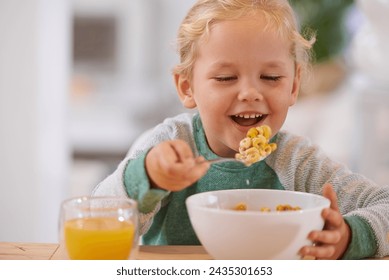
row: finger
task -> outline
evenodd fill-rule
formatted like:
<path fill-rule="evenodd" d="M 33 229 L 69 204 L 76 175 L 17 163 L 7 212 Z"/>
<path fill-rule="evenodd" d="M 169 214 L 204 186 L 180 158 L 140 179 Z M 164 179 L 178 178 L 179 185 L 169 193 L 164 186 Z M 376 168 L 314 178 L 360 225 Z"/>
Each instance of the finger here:
<path fill-rule="evenodd" d="M 333 210 L 339 211 L 338 205 L 338 201 L 336 193 L 334 190 L 332 185 L 327 183 L 323 187 L 323 196 L 329 199 L 330 201 L 330 208 L 335 209 Z"/>
<path fill-rule="evenodd" d="M 188 152 L 187 152 L 185 147 L 186 143 L 182 141 L 168 141 L 160 144 L 157 148 L 157 152 L 155 156 L 160 163 L 162 168 L 169 168 L 167 169 L 174 168 L 172 169 L 179 167 L 179 163 L 183 163 L 185 157 L 187 157 Z M 190 150 L 189 146 L 188 149 Z"/>
<path fill-rule="evenodd" d="M 191 183 L 189 184 L 191 184 L 197 181 L 206 174 L 208 170 L 206 166 L 201 166 L 197 165 L 196 167 L 192 169 L 188 172 L 185 173 L 187 174 L 185 177 L 186 181 Z"/>
<path fill-rule="evenodd" d="M 160 162 L 161 166 L 168 166 L 173 164 L 174 163 L 179 161 L 179 156 L 176 151 L 176 150 L 173 145 L 169 142 L 162 142 L 162 143 L 155 147 L 150 151 L 150 154 L 153 153 L 153 159 L 159 162 Z"/>
<path fill-rule="evenodd" d="M 194 156 L 192 151 L 188 144 L 184 141 L 180 140 L 170 141 L 169 143 L 171 147 L 175 152 L 179 162 L 183 162 L 188 159 L 193 160 L 194 160 Z"/>
<path fill-rule="evenodd" d="M 196 181 L 206 174 L 210 166 L 209 162 L 205 160 L 202 156 L 194 158 L 192 152 L 186 154 L 190 157 L 184 158 L 186 153 L 185 146 L 183 150 L 178 149 L 177 153 L 183 152 L 183 156 L 181 153 L 179 156 L 182 160 L 180 162 L 176 162 L 167 167 L 169 170 L 168 174 L 178 176 L 184 180 L 189 181 L 192 183 Z M 177 145 L 173 147 L 178 147 Z"/>
<path fill-rule="evenodd" d="M 342 224 L 344 220 L 343 219 L 342 215 L 337 211 L 333 209 L 327 208 L 328 209 L 323 209 L 322 214 L 322 216 L 325 221 L 325 228 L 339 228 Z"/>
<path fill-rule="evenodd" d="M 209 164 L 207 160 L 202 156 L 199 156 L 195 159 L 196 163 L 200 164 L 204 163 L 208 163 Z"/>
<path fill-rule="evenodd" d="M 335 244 L 339 242 L 341 238 L 341 235 L 339 231 L 333 230 L 325 230 L 321 231 L 313 231 L 308 235 L 308 239 L 309 239 L 313 241 L 313 243 L 320 244 Z"/>
<path fill-rule="evenodd" d="M 203 174 L 205 174 L 209 169 L 211 165 L 204 157 L 200 156 L 195 159 L 196 165 L 197 166 L 202 170 L 203 170 Z"/>
<path fill-rule="evenodd" d="M 185 167 L 189 169 L 184 173 L 186 174 L 186 178 L 197 181 L 200 178 L 205 175 L 210 167 L 210 164 L 204 157 L 200 156 L 194 159 L 194 164 L 193 166 L 189 165 L 185 165 L 187 166 Z"/>
<path fill-rule="evenodd" d="M 201 165 L 207 167 L 206 169 L 209 169 L 211 165 L 209 161 L 207 160 L 202 156 L 197 156 L 199 157 L 195 158 L 195 161 L 196 165 Z"/>
<path fill-rule="evenodd" d="M 333 257 L 335 253 L 335 247 L 331 245 L 322 245 L 320 246 L 306 246 L 301 249 L 299 253 L 300 255 L 304 256 L 308 256 L 313 257 L 317 259 L 331 259 L 335 258 Z"/>

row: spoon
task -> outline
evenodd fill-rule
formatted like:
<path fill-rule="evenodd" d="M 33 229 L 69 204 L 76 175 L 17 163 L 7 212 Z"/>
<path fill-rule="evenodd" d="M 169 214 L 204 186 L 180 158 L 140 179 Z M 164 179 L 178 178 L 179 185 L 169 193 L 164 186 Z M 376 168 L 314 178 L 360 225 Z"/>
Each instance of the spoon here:
<path fill-rule="evenodd" d="M 268 155 L 264 156 L 263 156 L 256 161 L 254 162 L 245 162 L 244 160 L 240 160 L 235 158 L 218 158 L 209 160 L 207 161 L 211 164 L 227 162 L 238 162 L 243 164 L 247 166 L 247 167 L 253 164 L 254 163 L 264 160 Z"/>
<path fill-rule="evenodd" d="M 209 160 L 207 161 L 212 164 L 218 163 L 229 162 L 238 162 L 244 164 L 246 164 L 242 161 L 234 158 L 218 158 Z"/>

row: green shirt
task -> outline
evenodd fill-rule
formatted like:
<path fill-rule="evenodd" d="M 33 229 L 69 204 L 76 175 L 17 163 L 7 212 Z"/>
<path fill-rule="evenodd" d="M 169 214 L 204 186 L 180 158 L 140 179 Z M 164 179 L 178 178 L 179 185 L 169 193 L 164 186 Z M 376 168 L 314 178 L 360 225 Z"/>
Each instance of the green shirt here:
<path fill-rule="evenodd" d="M 145 156 L 153 146 L 165 140 L 180 139 L 187 141 L 196 155 L 201 153 L 207 160 L 218 157 L 210 149 L 207 143 L 200 117 L 196 115 L 183 114 L 165 121 L 150 131 L 137 142 L 115 172 L 95 188 L 94 195 L 126 195 L 137 200 L 141 214 L 141 229 L 143 236 L 143 243 L 150 245 L 193 245 L 200 244 L 190 223 L 185 203 L 186 198 L 193 194 L 201 192 L 225 189 L 251 188 L 256 189 L 277 189 L 307 192 L 321 194 L 323 185 L 327 182 L 332 184 L 338 196 L 339 208 L 352 231 L 351 242 L 347 251 L 344 256 L 345 259 L 356 259 L 374 256 L 383 256 L 389 254 L 389 247 L 385 238 L 389 228 L 389 187 L 379 187 L 364 177 L 353 173 L 343 166 L 328 159 L 318 148 L 311 145 L 306 139 L 292 135 L 286 132 L 279 132 L 271 141 L 277 143 L 278 149 L 265 160 L 246 167 L 239 163 L 229 162 L 213 164 L 206 175 L 194 184 L 179 192 L 169 192 L 157 189 L 151 189 L 144 165 Z"/>

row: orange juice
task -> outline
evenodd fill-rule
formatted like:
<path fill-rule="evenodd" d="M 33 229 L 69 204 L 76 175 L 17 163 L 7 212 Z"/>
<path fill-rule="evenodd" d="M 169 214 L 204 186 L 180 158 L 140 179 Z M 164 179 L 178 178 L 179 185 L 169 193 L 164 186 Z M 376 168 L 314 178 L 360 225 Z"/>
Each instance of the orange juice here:
<path fill-rule="evenodd" d="M 133 242 L 135 230 L 134 225 L 128 221 L 120 221 L 116 218 L 106 217 L 94 217 L 90 218 L 79 218 L 66 221 L 64 225 L 64 234 L 67 251 L 70 259 L 81 260 L 114 259 L 128 259 L 130 254 Z"/>

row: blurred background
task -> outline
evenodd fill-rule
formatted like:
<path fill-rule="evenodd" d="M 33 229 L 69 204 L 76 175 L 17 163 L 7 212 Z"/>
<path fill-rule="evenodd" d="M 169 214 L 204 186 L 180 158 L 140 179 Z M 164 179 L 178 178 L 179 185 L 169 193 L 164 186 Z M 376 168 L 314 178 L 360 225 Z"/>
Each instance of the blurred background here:
<path fill-rule="evenodd" d="M 184 111 L 176 95 L 170 71 L 178 59 L 175 52 L 174 41 L 178 26 L 194 0 L 0 0 L 0 241 L 33 242 L 57 242 L 57 225 L 60 201 L 70 197 L 89 194 L 95 185 L 113 171 L 124 156 L 131 144 L 141 132 L 159 123 L 165 118 Z M 389 143 L 389 81 L 386 76 L 389 57 L 386 51 L 389 44 L 385 28 L 388 23 L 389 0 L 364 0 L 312 1 L 296 0 L 291 2 L 297 11 L 302 28 L 308 27 L 317 31 L 313 75 L 301 93 L 298 103 L 292 107 L 284 128 L 309 138 L 335 160 L 348 165 L 353 171 L 361 173 L 381 184 L 389 184 L 389 154 L 386 147 Z"/>

